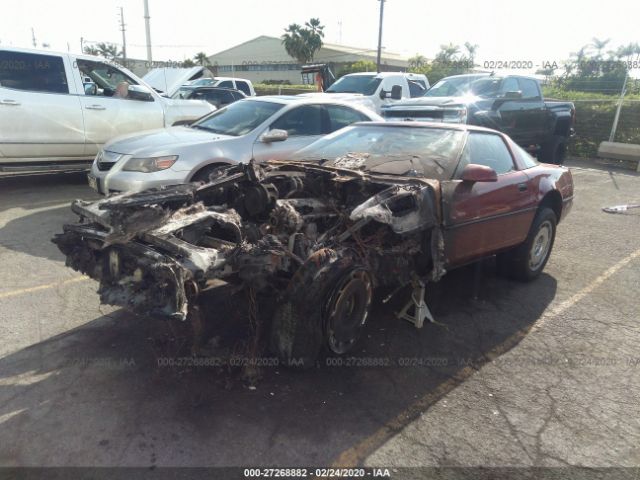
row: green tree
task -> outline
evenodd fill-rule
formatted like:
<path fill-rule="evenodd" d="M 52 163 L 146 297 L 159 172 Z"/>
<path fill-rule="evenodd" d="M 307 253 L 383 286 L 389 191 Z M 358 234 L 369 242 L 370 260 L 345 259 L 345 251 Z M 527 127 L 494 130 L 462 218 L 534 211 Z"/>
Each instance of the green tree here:
<path fill-rule="evenodd" d="M 416 54 L 416 55 L 408 59 L 410 69 L 411 68 L 420 68 L 424 67 L 427 63 L 427 61 L 428 61 L 426 57 L 420 54 Z"/>
<path fill-rule="evenodd" d="M 473 68 L 474 60 L 478 47 L 467 42 L 464 46 L 468 54 L 462 54 L 459 46 L 451 43 L 440 46 L 440 50 L 432 61 L 428 62 L 419 54 L 409 59 L 410 66 L 409 71 L 416 73 L 422 73 L 427 76 L 431 84 L 434 84 L 441 79 L 448 76 L 467 73 Z"/>
<path fill-rule="evenodd" d="M 198 65 L 202 66 L 209 65 L 210 63 L 208 56 L 204 52 L 200 52 L 195 55 L 193 59 Z"/>
<path fill-rule="evenodd" d="M 115 60 L 123 56 L 123 52 L 119 48 L 117 44 L 105 42 L 99 42 L 92 46 L 84 46 L 84 52 L 91 55 L 101 56 L 111 60 Z"/>
<path fill-rule="evenodd" d="M 196 63 L 191 59 L 185 59 L 182 63 L 183 68 L 190 68 L 196 66 Z"/>
<path fill-rule="evenodd" d="M 311 18 L 303 27 L 295 23 L 288 26 L 281 38 L 287 54 L 300 63 L 307 63 L 313 60 L 315 53 L 322 47 L 324 35 L 324 26 L 322 26 L 319 19 L 315 18 Z"/>

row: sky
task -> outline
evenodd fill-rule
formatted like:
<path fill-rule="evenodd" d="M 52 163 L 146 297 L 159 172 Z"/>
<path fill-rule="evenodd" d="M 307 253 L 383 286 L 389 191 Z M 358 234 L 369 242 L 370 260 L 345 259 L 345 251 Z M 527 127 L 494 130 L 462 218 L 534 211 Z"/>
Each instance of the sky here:
<path fill-rule="evenodd" d="M 431 59 L 443 44 L 452 43 L 462 45 L 466 42 L 479 45 L 477 59 L 481 64 L 486 61 L 533 62 L 536 67 L 544 62 L 561 62 L 594 38 L 611 39 L 610 47 L 640 41 L 640 0 L 578 1 L 544 0 L 529 1 L 479 0 L 385 0 L 383 48 L 409 57 L 419 53 Z M 236 0 L 232 1 L 208 0 L 149 0 L 153 51 L 153 60 L 182 61 L 200 51 L 212 54 L 260 35 L 280 36 L 289 23 L 303 23 L 311 17 L 318 17 L 325 26 L 325 42 L 365 48 L 377 48 L 379 9 L 379 0 Z M 119 7 L 123 7 L 126 27 L 128 57 L 146 59 L 143 0 L 0 0 L 0 46 L 32 47 L 32 27 L 39 49 L 46 42 L 51 50 L 79 52 L 81 41 L 123 43 L 119 27 Z"/>

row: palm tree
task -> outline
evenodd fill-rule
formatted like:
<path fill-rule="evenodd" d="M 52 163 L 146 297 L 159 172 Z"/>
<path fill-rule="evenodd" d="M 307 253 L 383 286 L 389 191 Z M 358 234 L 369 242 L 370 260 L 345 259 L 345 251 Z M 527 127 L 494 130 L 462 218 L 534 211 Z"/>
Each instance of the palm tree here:
<path fill-rule="evenodd" d="M 442 62 L 450 62 L 454 60 L 455 56 L 459 54 L 460 50 L 459 46 L 450 43 L 447 45 L 441 45 L 440 48 L 441 48 L 440 52 L 436 55 L 436 59 Z"/>
<path fill-rule="evenodd" d="M 472 44 L 469 42 L 465 42 L 464 46 L 467 51 L 468 56 L 469 60 L 472 65 L 475 64 L 475 58 L 477 51 L 479 47 L 477 44 Z"/>
<path fill-rule="evenodd" d="M 409 61 L 409 66 L 413 68 L 420 68 L 427 64 L 427 58 L 424 56 L 420 54 L 416 54 L 416 55 L 410 58 L 409 57 L 408 63 Z"/>
<path fill-rule="evenodd" d="M 597 53 L 596 54 L 596 58 L 601 60 L 602 56 L 602 52 L 607 45 L 610 41 L 610 39 L 603 40 L 599 40 L 599 39 L 594 37 L 593 39 L 592 37 L 592 42 L 591 46 L 595 48 Z"/>
<path fill-rule="evenodd" d="M 92 55 L 101 56 L 111 60 L 114 60 L 122 56 L 122 52 L 119 48 L 117 44 L 105 42 L 99 42 L 92 46 L 86 46 L 84 49 L 85 53 Z"/>
<path fill-rule="evenodd" d="M 306 63 L 312 60 L 315 54 L 322 46 L 323 31 L 324 27 L 320 24 L 320 20 L 316 18 L 312 18 L 302 27 L 298 24 L 294 23 L 285 28 L 285 32 L 282 36 L 282 42 L 288 55 L 295 59 L 300 63 Z"/>
<path fill-rule="evenodd" d="M 194 60 L 198 65 L 202 66 L 209 65 L 210 63 L 208 56 L 203 52 L 199 52 L 194 56 Z"/>

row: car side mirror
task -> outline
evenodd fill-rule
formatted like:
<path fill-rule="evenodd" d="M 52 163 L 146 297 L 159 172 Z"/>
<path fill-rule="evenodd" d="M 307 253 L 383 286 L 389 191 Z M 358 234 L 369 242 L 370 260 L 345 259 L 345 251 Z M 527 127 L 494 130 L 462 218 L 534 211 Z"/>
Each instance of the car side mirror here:
<path fill-rule="evenodd" d="M 97 95 L 97 85 L 92 82 L 88 82 L 83 84 L 85 93 L 85 95 Z"/>
<path fill-rule="evenodd" d="M 469 164 L 464 167 L 461 176 L 461 180 L 464 182 L 497 182 L 497 174 L 495 170 L 490 167 L 484 165 L 474 164 Z"/>
<path fill-rule="evenodd" d="M 153 96 L 150 90 L 146 87 L 142 85 L 129 85 L 127 98 L 132 100 L 147 101 L 154 101 Z"/>
<path fill-rule="evenodd" d="M 266 143 L 279 142 L 284 141 L 288 139 L 288 132 L 285 130 L 277 129 L 273 129 L 263 134 L 260 138 L 261 143 Z"/>
<path fill-rule="evenodd" d="M 402 97 L 402 87 L 399 85 L 394 85 L 391 90 L 391 98 L 394 100 L 400 100 Z"/>

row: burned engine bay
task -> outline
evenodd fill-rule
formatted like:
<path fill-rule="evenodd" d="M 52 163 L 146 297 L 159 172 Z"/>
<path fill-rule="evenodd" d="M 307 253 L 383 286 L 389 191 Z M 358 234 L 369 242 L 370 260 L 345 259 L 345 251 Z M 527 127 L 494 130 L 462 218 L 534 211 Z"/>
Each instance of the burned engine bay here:
<path fill-rule="evenodd" d="M 94 202 L 75 200 L 71 208 L 81 218 L 77 224 L 69 224 L 52 240 L 66 256 L 66 265 L 100 282 L 99 292 L 102 303 L 125 307 L 142 314 L 186 320 L 201 293 L 212 289 L 219 280 L 272 295 L 278 303 L 272 329 L 272 342 L 282 358 L 303 355 L 312 359 L 324 342 L 337 354 L 349 350 L 365 323 L 373 288 L 379 285 L 400 286 L 438 280 L 444 273 L 443 242 L 439 219 L 438 181 L 423 178 L 374 174 L 304 162 L 268 162 L 258 165 L 252 163 L 231 166 L 215 173 L 208 184 L 195 183 L 111 196 Z"/>

